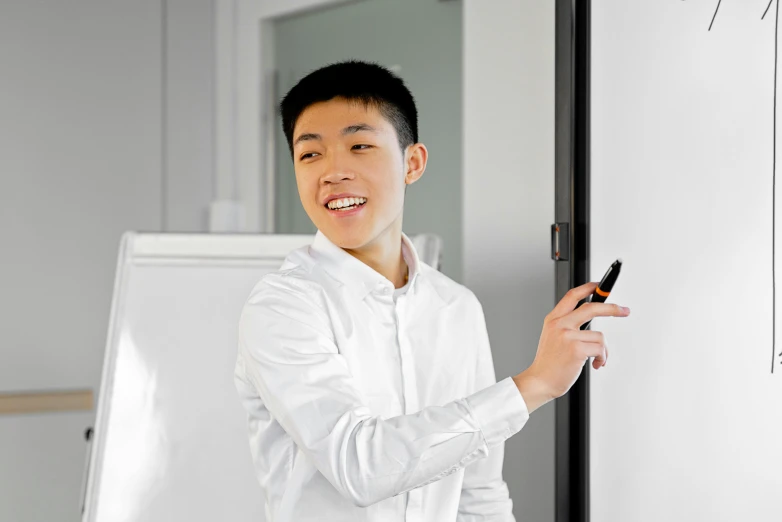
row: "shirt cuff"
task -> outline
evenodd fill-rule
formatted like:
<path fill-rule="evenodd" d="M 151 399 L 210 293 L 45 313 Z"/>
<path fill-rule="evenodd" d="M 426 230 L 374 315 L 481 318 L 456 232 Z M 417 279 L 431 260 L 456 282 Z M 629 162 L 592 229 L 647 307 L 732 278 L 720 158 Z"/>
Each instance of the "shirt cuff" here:
<path fill-rule="evenodd" d="M 511 376 L 469 396 L 465 399 L 473 417 L 478 423 L 484 436 L 487 446 L 491 447 L 504 441 L 521 430 L 530 416 L 526 403 Z"/>

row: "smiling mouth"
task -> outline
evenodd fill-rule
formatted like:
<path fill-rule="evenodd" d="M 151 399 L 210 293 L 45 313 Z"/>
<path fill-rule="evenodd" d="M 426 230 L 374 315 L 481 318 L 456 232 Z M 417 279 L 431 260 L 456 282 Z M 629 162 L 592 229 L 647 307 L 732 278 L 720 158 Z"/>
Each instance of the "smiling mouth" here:
<path fill-rule="evenodd" d="M 366 204 L 367 199 L 362 197 L 357 198 L 343 198 L 331 201 L 324 206 L 329 210 L 340 212 L 348 211 L 353 210 L 365 204 Z"/>

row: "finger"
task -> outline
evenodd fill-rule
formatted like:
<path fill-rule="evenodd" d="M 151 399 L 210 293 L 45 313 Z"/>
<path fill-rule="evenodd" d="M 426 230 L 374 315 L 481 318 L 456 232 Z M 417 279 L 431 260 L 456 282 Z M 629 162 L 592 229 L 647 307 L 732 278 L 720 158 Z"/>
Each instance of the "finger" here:
<path fill-rule="evenodd" d="M 605 344 L 605 336 L 603 332 L 595 330 L 586 330 L 574 329 L 567 332 L 566 336 L 580 342 L 592 343 Z"/>
<path fill-rule="evenodd" d="M 601 303 L 588 303 L 570 313 L 562 320 L 562 325 L 567 328 L 579 329 L 585 323 L 597 317 L 624 317 L 630 314 L 624 308 L 617 304 Z"/>
<path fill-rule="evenodd" d="M 598 286 L 598 282 L 592 282 L 570 289 L 563 297 L 551 312 L 548 317 L 552 319 L 557 319 L 566 315 L 574 310 L 579 301 L 586 298 L 594 292 Z"/>
<path fill-rule="evenodd" d="M 595 343 L 582 343 L 582 347 L 583 353 L 586 357 L 594 357 L 593 366 L 595 369 L 603 365 L 606 359 L 605 346 L 601 344 Z"/>
<path fill-rule="evenodd" d="M 594 369 L 597 370 L 602 367 L 606 365 L 608 357 L 608 350 L 607 346 L 604 345 L 604 358 L 601 364 L 601 362 L 599 358 L 594 358 L 592 364 Z"/>

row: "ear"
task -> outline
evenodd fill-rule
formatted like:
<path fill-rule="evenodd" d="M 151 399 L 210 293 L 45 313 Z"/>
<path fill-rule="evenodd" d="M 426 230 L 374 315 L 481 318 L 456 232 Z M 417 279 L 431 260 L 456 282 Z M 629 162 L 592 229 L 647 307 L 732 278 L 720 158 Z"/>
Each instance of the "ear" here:
<path fill-rule="evenodd" d="M 409 185 L 416 182 L 423 174 L 426 167 L 428 156 L 428 150 L 421 142 L 408 146 L 405 156 L 406 160 L 406 165 L 405 184 Z"/>

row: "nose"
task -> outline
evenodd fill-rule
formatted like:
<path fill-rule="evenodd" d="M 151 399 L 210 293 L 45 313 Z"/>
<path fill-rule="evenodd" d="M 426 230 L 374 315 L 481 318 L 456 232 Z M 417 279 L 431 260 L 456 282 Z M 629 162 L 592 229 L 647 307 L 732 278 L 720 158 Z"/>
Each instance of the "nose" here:
<path fill-rule="evenodd" d="M 325 169 L 321 177 L 321 183 L 325 185 L 351 180 L 355 178 L 353 171 L 337 158 L 332 157 L 329 161 L 325 162 Z"/>

